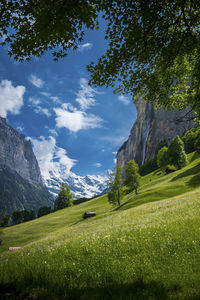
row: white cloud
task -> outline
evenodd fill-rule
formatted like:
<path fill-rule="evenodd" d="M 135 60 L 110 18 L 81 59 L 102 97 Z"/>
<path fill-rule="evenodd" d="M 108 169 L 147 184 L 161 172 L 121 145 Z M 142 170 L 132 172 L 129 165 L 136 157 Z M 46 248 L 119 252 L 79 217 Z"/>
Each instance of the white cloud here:
<path fill-rule="evenodd" d="M 16 127 L 16 129 L 17 131 L 22 133 L 24 129 L 24 126 L 22 125 L 20 125 Z"/>
<path fill-rule="evenodd" d="M 39 105 L 41 102 L 41 100 L 39 98 L 35 97 L 29 97 L 29 101 L 31 105 L 29 106 L 32 106 L 35 113 L 39 114 L 43 114 L 47 116 L 48 117 L 52 116 L 51 115 L 50 111 L 46 108 L 44 108 Z"/>
<path fill-rule="evenodd" d="M 118 96 L 118 100 L 124 104 L 124 105 L 128 105 L 130 103 L 130 99 L 127 97 L 123 95 L 119 95 L 121 96 Z"/>
<path fill-rule="evenodd" d="M 113 155 L 116 155 L 118 153 L 116 152 L 112 152 Z"/>
<path fill-rule="evenodd" d="M 75 164 L 77 160 L 72 159 L 67 156 L 67 153 L 65 149 L 61 148 L 56 145 L 56 139 L 50 135 L 49 138 L 45 139 L 42 135 L 39 139 L 35 139 L 31 138 L 32 144 L 33 142 L 34 152 L 35 154 L 39 163 L 40 168 L 42 175 L 46 178 L 50 178 L 50 174 L 53 173 L 57 176 L 60 177 L 60 171 L 63 167 L 65 171 L 65 172 L 69 173 L 71 169 Z"/>
<path fill-rule="evenodd" d="M 29 97 L 29 102 L 33 104 L 33 105 L 37 105 L 41 103 L 41 100 L 39 98 L 35 97 Z"/>
<path fill-rule="evenodd" d="M 68 103 L 62 104 L 62 108 L 55 108 L 54 110 L 56 114 L 56 125 L 59 129 L 63 127 L 68 129 L 72 132 L 77 132 L 80 130 L 85 130 L 91 128 L 97 128 L 101 127 L 101 124 L 103 120 L 99 117 L 92 114 L 87 114 L 83 111 L 78 110 L 76 109 Z"/>
<path fill-rule="evenodd" d="M 117 159 L 116 158 L 113 160 L 116 165 L 117 163 Z"/>
<path fill-rule="evenodd" d="M 58 136 L 58 134 L 55 129 L 49 129 L 49 133 L 54 136 Z M 48 126 L 44 126 L 47 128 L 48 128 Z"/>
<path fill-rule="evenodd" d="M 15 87 L 13 86 L 11 81 L 6 80 L 2 80 L 0 83 L 0 114 L 2 117 L 6 117 L 8 112 L 15 115 L 20 113 L 20 110 L 23 105 L 23 96 L 25 92 L 26 88 L 23 86 L 17 86 Z"/>
<path fill-rule="evenodd" d="M 94 163 L 93 165 L 99 168 L 100 166 L 101 168 L 102 164 L 97 162 L 98 163 Z"/>
<path fill-rule="evenodd" d="M 93 44 L 91 43 L 86 43 L 78 46 L 78 51 L 83 52 L 83 51 L 91 49 L 93 46 Z"/>
<path fill-rule="evenodd" d="M 41 92 L 42 95 L 48 98 L 54 102 L 57 103 L 61 103 L 60 99 L 56 96 L 52 96 L 50 93 L 46 92 Z"/>
<path fill-rule="evenodd" d="M 34 111 L 39 114 L 43 114 L 47 116 L 48 117 L 52 116 L 51 115 L 51 114 L 47 108 L 43 108 L 40 106 L 38 106 L 34 108 Z"/>
<path fill-rule="evenodd" d="M 80 86 L 81 88 L 77 94 L 76 102 L 78 102 L 82 110 L 86 110 L 87 109 L 91 106 L 94 106 L 96 102 L 96 99 L 94 98 L 95 94 L 97 94 L 99 93 L 88 85 L 88 81 L 84 78 L 81 78 L 80 81 Z"/>
<path fill-rule="evenodd" d="M 32 84 L 38 88 L 42 88 L 44 84 L 44 81 L 42 80 L 38 77 L 32 74 L 29 78 L 29 80 Z"/>

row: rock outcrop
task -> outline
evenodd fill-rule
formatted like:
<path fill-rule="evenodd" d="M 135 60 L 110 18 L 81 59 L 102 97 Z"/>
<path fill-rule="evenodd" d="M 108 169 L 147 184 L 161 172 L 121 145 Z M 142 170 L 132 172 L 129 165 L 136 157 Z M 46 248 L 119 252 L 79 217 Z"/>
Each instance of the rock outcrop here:
<path fill-rule="evenodd" d="M 37 213 L 38 208 L 42 206 L 49 206 L 53 207 L 54 199 L 45 187 L 41 185 L 31 182 L 23 178 L 15 171 L 4 165 L 0 165 L 0 218 L 3 213 L 7 213 L 12 214 L 13 211 L 20 210 L 35 210 Z"/>
<path fill-rule="evenodd" d="M 20 176 L 27 180 L 40 184 L 42 184 L 42 178 L 37 160 L 33 152 L 31 142 L 26 140 L 24 135 L 17 132 L 17 131 L 7 124 L 6 119 L 0 117 L 0 164 L 2 164 L 17 172 Z"/>
<path fill-rule="evenodd" d="M 124 167 L 128 161 L 134 159 L 137 163 L 140 166 L 146 163 L 154 157 L 156 151 L 160 146 L 169 145 L 170 141 L 177 135 L 181 136 L 188 130 L 193 127 L 194 127 L 194 123 L 192 119 L 193 113 L 189 109 L 181 110 L 183 111 L 176 110 L 170 111 L 166 111 L 160 108 L 156 110 L 153 104 L 150 104 L 142 100 L 139 96 L 138 99 L 134 101 L 137 111 L 137 118 L 131 130 L 130 136 L 126 142 L 120 148 L 117 153 L 117 163 L 124 168 Z"/>
<path fill-rule="evenodd" d="M 20 134 L 6 123 L 6 119 L 0 117 L 0 217 L 4 212 L 11 213 L 16 210 L 23 210 L 25 209 L 38 211 L 36 210 L 42 206 L 53 206 L 54 199 L 45 187 L 44 187 L 40 170 L 37 160 L 33 152 L 31 142 L 26 140 L 24 135 Z"/>

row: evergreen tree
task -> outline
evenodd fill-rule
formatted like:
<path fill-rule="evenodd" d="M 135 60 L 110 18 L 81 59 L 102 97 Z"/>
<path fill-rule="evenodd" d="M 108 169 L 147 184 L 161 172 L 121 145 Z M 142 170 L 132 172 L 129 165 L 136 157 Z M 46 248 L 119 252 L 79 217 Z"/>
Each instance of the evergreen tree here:
<path fill-rule="evenodd" d="M 8 213 L 4 213 L 2 216 L 2 219 L 0 221 L 0 225 L 1 227 L 5 227 L 8 226 L 9 220 L 10 219 L 10 215 Z"/>
<path fill-rule="evenodd" d="M 126 164 L 125 168 L 126 174 L 125 184 L 129 187 L 130 191 L 132 191 L 134 190 L 136 194 L 138 194 L 138 190 L 140 183 L 140 176 L 138 172 L 139 169 L 137 164 L 133 161 L 135 160 L 131 160 Z"/>
<path fill-rule="evenodd" d="M 166 147 L 161 148 L 158 152 L 157 157 L 157 164 L 159 167 L 163 167 L 167 165 L 168 163 L 168 148 Z"/>
<path fill-rule="evenodd" d="M 72 192 L 70 190 L 67 184 L 62 184 L 60 190 L 60 191 L 56 200 L 55 201 L 54 206 L 54 210 L 59 210 L 70 206 L 73 205 L 73 200 L 74 196 Z"/>
<path fill-rule="evenodd" d="M 51 207 L 49 206 L 43 206 L 39 208 L 38 213 L 38 218 L 48 214 L 51 213 Z"/>
<path fill-rule="evenodd" d="M 182 140 L 181 140 L 179 136 L 176 136 L 171 142 L 168 148 L 168 151 L 169 163 L 179 168 L 179 169 L 185 166 L 186 166 L 187 162 L 187 157 L 184 148 L 184 144 Z"/>
<path fill-rule="evenodd" d="M 195 149 L 199 154 L 200 152 L 200 134 L 199 134 L 196 139 L 195 142 Z"/>
<path fill-rule="evenodd" d="M 111 204 L 120 206 L 121 190 L 121 189 L 123 185 L 122 172 L 122 168 L 118 165 L 117 164 L 110 176 L 109 185 L 109 190 L 110 190 L 108 194 L 108 200 Z"/>

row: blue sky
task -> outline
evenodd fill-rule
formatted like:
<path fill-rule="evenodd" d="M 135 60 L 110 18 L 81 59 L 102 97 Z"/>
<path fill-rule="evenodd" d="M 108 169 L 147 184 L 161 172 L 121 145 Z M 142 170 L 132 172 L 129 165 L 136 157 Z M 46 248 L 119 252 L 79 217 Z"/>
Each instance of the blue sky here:
<path fill-rule="evenodd" d="M 70 51 L 67 57 L 61 59 L 56 63 L 48 53 L 40 58 L 34 58 L 29 62 L 19 63 L 8 57 L 6 47 L 0 47 L 0 115 L 7 118 L 7 123 L 31 139 L 37 157 L 43 170 L 51 168 L 54 162 L 65 164 L 78 175 L 99 174 L 114 167 L 115 153 L 127 138 L 136 117 L 135 109 L 130 95 L 120 96 L 112 93 L 112 88 L 96 88 L 88 86 L 89 75 L 86 69 L 86 65 L 100 57 L 106 48 L 106 43 L 102 29 L 98 31 L 86 31 L 85 37 L 77 51 Z"/>

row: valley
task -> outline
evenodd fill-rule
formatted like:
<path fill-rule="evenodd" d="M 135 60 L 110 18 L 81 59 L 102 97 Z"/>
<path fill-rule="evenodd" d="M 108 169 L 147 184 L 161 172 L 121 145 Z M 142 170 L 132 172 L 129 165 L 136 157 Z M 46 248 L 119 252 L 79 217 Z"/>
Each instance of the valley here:
<path fill-rule="evenodd" d="M 1 232 L 0 236 L 3 241 L 0 250 L 0 280 L 2 289 L 20 293 L 33 293 L 41 299 L 98 299 L 196 299 L 200 296 L 199 285 L 199 278 L 200 244 L 199 235 L 200 221 L 199 217 L 200 209 L 200 156 L 193 152 L 187 156 L 190 163 L 182 169 L 165 176 L 160 169 L 143 177 L 138 195 L 124 191 L 121 208 L 115 209 L 107 202 L 107 195 L 100 196 L 92 200 L 76 206 L 67 208 L 27 223 L 5 228 Z M 85 211 L 95 211 L 98 216 L 84 221 L 82 216 Z M 21 246 L 22 249 L 11 252 L 7 252 L 8 246 Z"/>

